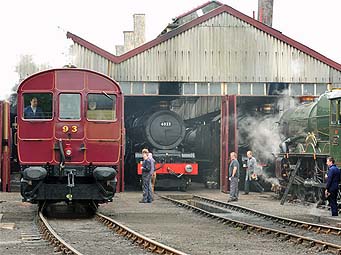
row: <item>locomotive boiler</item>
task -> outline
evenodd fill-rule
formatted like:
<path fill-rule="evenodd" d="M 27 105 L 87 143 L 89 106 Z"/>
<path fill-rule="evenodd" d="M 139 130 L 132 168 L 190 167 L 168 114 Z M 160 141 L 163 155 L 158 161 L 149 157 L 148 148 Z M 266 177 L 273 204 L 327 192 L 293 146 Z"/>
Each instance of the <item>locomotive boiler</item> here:
<path fill-rule="evenodd" d="M 303 104 L 295 108 L 289 109 L 284 112 L 279 122 L 281 132 L 284 136 L 283 142 L 280 146 L 281 152 L 278 156 L 276 164 L 276 174 L 285 190 L 284 195 L 290 191 L 297 198 L 314 202 L 323 200 L 323 189 L 325 186 L 325 176 L 327 172 L 326 162 L 326 158 L 330 156 L 334 157 L 339 168 L 341 164 L 341 147 L 340 149 L 341 140 L 339 134 L 341 130 L 340 105 L 341 101 L 341 90 L 334 89 L 321 95 L 316 101 L 307 104 Z M 284 201 L 285 197 L 281 200 Z"/>
<path fill-rule="evenodd" d="M 198 166 L 195 162 L 195 154 L 191 151 L 186 151 L 183 145 L 186 132 L 186 127 L 184 122 L 180 116 L 175 112 L 168 109 L 160 108 L 153 108 L 152 110 L 136 113 L 126 122 L 128 146 L 129 151 L 133 152 L 135 161 L 137 167 L 136 172 L 139 177 L 141 174 L 141 164 L 142 156 L 141 152 L 144 147 L 153 153 L 153 156 L 157 163 L 156 166 L 157 179 L 156 188 L 177 188 L 181 190 L 186 190 L 191 181 L 191 176 L 198 175 Z"/>
<path fill-rule="evenodd" d="M 169 152 L 173 151 L 173 153 L 179 152 L 178 150 L 174 150 L 181 144 L 185 136 L 186 128 L 184 123 L 180 116 L 176 113 L 172 111 L 168 110 L 160 110 L 153 112 L 147 112 L 134 119 L 132 125 L 128 130 L 128 134 L 133 141 L 138 145 L 142 146 L 147 146 L 156 150 L 160 150 L 164 151 L 168 150 Z"/>

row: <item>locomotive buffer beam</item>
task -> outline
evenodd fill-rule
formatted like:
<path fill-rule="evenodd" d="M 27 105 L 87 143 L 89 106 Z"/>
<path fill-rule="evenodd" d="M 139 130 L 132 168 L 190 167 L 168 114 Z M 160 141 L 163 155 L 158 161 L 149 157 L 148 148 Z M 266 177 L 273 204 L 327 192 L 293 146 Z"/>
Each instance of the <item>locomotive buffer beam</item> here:
<path fill-rule="evenodd" d="M 289 182 L 284 193 L 280 203 L 282 206 L 287 198 L 290 188 L 293 183 L 295 179 L 296 174 L 298 170 L 300 167 L 302 159 L 300 158 L 299 158 L 296 164 L 296 166 L 294 170 L 294 171 L 291 172 Z"/>
<path fill-rule="evenodd" d="M 183 153 L 176 150 L 167 150 L 159 151 L 157 150 L 153 152 L 153 156 L 154 158 L 173 157 L 185 159 L 194 159 L 195 157 L 195 153 Z M 135 158 L 138 159 L 142 159 L 142 153 L 136 152 L 135 154 Z"/>

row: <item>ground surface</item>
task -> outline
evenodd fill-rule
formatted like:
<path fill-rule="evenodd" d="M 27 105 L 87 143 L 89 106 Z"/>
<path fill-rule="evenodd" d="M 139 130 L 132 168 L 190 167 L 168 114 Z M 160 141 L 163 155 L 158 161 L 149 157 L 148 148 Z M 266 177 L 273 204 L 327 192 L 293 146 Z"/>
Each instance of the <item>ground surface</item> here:
<path fill-rule="evenodd" d="M 138 203 L 142 196 L 142 192 L 126 192 L 115 195 L 114 202 L 100 206 L 99 211 L 105 214 L 150 238 L 190 254 L 314 254 L 326 254 L 325 252 L 320 253 L 315 249 L 308 249 L 303 246 L 277 240 L 270 236 L 265 236 L 218 224 L 217 222 L 200 216 L 185 209 L 176 206 L 156 196 L 153 204 L 142 204 Z M 20 193 L 0 193 L 0 218 L 0 222 L 4 228 L 0 228 L 0 254 L 53 254 L 53 249 L 41 240 L 35 241 L 28 237 L 38 234 L 34 221 L 36 206 L 21 202 Z M 313 206 L 308 206 L 300 204 L 285 204 L 281 206 L 278 201 L 273 198 L 272 193 L 251 193 L 247 195 L 241 195 L 238 204 L 265 212 L 291 218 L 313 222 L 322 222 L 333 225 L 341 222 L 341 218 L 332 218 L 329 211 L 317 209 Z M 216 190 L 203 189 L 199 186 L 195 186 L 187 192 L 205 196 L 223 201 L 227 201 L 228 195 Z M 182 192 L 158 191 L 157 194 L 185 194 Z M 15 223 L 13 225 L 6 223 Z"/>

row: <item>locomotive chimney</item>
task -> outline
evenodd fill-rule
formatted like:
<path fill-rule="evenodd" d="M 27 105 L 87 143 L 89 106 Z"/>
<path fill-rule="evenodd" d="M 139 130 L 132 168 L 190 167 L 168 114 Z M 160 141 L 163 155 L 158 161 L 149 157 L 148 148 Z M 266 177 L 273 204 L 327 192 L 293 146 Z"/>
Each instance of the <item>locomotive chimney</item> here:
<path fill-rule="evenodd" d="M 268 26 L 272 27 L 273 11 L 273 1 L 275 0 L 258 0 L 258 20 Z"/>
<path fill-rule="evenodd" d="M 169 110 L 170 106 L 169 102 L 167 101 L 160 101 L 159 105 L 160 109 L 167 110 Z"/>

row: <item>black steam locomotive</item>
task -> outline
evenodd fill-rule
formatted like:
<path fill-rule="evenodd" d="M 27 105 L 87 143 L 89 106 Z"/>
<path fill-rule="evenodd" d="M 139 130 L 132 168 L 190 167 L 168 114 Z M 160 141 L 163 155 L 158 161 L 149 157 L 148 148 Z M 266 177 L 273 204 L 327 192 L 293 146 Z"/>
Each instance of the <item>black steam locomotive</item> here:
<path fill-rule="evenodd" d="M 181 190 L 185 190 L 189 185 L 192 177 L 198 174 L 198 166 L 195 162 L 195 153 L 190 151 L 186 151 L 183 143 L 186 133 L 186 127 L 184 122 L 180 116 L 175 112 L 167 109 L 158 108 L 147 111 L 139 112 L 135 114 L 126 122 L 127 136 L 127 154 L 130 154 L 129 163 L 134 162 L 129 168 L 137 170 L 135 171 L 137 182 L 139 182 L 141 173 L 141 169 L 140 165 L 142 158 L 141 152 L 144 147 L 153 153 L 153 156 L 157 163 L 156 168 L 157 178 L 156 187 L 166 189 L 175 187 Z"/>

